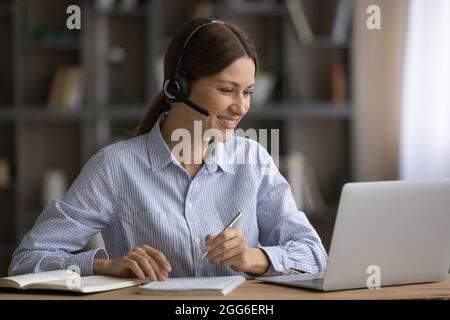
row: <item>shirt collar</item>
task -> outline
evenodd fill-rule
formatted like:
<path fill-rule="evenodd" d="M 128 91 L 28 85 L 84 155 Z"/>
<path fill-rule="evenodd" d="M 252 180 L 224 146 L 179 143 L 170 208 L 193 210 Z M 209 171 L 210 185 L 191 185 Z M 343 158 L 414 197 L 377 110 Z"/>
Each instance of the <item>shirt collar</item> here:
<path fill-rule="evenodd" d="M 230 148 L 227 147 L 227 143 L 218 142 L 214 141 L 216 142 L 212 142 L 208 149 L 209 150 L 205 158 L 205 164 L 209 172 L 214 172 L 219 168 L 223 171 L 234 174 L 235 172 L 233 166 L 232 153 L 230 152 Z"/>
<path fill-rule="evenodd" d="M 167 145 L 162 136 L 160 126 L 164 122 L 167 117 L 169 112 L 168 111 L 161 114 L 158 118 L 155 124 L 148 135 L 147 145 L 151 166 L 153 171 L 161 170 L 171 162 L 177 162 L 175 157 Z M 227 143 L 217 142 L 212 142 L 211 146 L 207 149 L 211 150 L 209 151 L 205 158 L 205 163 L 206 169 L 210 172 L 215 172 L 219 168 L 224 171 L 235 174 L 232 162 L 232 150 L 226 147 Z"/>
<path fill-rule="evenodd" d="M 161 134 L 160 125 L 164 122 L 168 115 L 168 112 L 163 112 L 158 118 L 155 124 L 149 133 L 147 141 L 149 155 L 151 166 L 154 171 L 158 170 L 164 167 L 174 160 L 174 157 L 171 151 L 165 142 Z"/>

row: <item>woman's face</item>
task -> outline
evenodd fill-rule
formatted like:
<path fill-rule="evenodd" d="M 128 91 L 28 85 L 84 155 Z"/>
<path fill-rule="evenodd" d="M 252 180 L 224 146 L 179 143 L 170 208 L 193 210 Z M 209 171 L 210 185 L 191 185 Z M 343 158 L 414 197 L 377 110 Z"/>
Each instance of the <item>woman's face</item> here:
<path fill-rule="evenodd" d="M 217 139 L 222 142 L 226 142 L 233 134 L 234 130 L 244 115 L 248 112 L 250 105 L 250 98 L 254 88 L 255 76 L 255 64 L 252 58 L 246 56 L 240 58 L 233 63 L 218 74 L 210 77 L 205 77 L 197 80 L 192 83 L 192 89 L 190 99 L 202 107 L 207 109 L 210 113 L 209 117 L 200 114 L 193 110 L 196 120 L 201 120 L 203 132 L 209 129 L 217 129 L 221 133 Z"/>

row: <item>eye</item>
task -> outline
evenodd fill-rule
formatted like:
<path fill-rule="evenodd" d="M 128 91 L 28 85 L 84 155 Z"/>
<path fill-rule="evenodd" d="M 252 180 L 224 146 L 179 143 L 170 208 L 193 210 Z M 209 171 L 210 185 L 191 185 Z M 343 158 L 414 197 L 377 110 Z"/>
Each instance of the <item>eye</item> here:
<path fill-rule="evenodd" d="M 244 92 L 244 94 L 249 96 L 253 94 L 253 91 L 248 91 Z"/>
<path fill-rule="evenodd" d="M 225 93 L 232 93 L 233 91 L 233 89 L 231 88 L 223 88 L 219 90 Z"/>

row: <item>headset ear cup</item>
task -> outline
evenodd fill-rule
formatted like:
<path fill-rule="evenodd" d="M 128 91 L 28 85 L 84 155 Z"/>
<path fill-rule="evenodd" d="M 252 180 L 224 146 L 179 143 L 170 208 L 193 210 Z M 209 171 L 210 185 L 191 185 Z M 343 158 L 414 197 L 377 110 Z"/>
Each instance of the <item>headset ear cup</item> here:
<path fill-rule="evenodd" d="M 170 78 L 169 78 L 165 80 L 163 84 L 163 90 L 166 97 L 169 101 L 173 101 L 175 102 L 180 101 L 176 99 L 179 94 L 180 88 L 177 82 Z"/>
<path fill-rule="evenodd" d="M 188 80 L 187 74 L 182 71 L 181 71 L 177 81 L 179 85 L 179 96 L 180 96 L 185 99 L 187 99 L 190 97 L 191 91 L 191 86 L 189 78 Z"/>

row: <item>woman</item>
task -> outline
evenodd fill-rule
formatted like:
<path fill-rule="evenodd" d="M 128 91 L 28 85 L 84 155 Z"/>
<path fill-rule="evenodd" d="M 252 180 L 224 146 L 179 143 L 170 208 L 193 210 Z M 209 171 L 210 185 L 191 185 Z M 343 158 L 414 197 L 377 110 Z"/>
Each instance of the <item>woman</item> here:
<path fill-rule="evenodd" d="M 241 29 L 229 23 L 204 19 L 194 19 L 181 27 L 174 37 L 166 52 L 164 64 L 165 81 L 164 88 L 154 100 L 138 126 L 135 137 L 103 148 L 88 161 L 78 177 L 62 199 L 52 202 L 42 213 L 13 256 L 9 271 L 11 275 L 67 268 L 78 265 L 83 276 L 93 274 L 156 280 L 164 280 L 170 277 L 230 275 L 240 273 L 256 275 L 286 274 L 299 270 L 303 272 L 322 272 L 326 265 L 327 256 L 319 237 L 303 213 L 297 210 L 289 185 L 279 172 L 269 154 L 254 140 L 233 136 L 233 130 L 249 109 L 258 62 L 254 46 Z M 91 237 L 101 231 L 107 248 L 81 252 Z M 201 139 L 183 139 L 191 142 L 180 152 L 178 142 L 181 133 L 194 138 L 200 129 Z M 240 210 L 243 216 L 229 231 L 220 232 Z M 250 160 L 242 163 L 235 160 L 244 158 Z M 209 116 L 197 112 L 203 108 Z"/>

